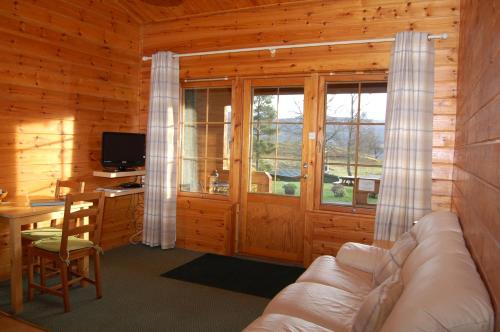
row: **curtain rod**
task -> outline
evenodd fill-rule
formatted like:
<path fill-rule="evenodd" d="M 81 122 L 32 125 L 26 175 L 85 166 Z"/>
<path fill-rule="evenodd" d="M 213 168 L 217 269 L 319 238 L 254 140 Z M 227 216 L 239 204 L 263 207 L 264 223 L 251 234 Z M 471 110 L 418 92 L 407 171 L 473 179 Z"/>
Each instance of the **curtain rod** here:
<path fill-rule="evenodd" d="M 310 43 L 290 45 L 286 45 L 270 46 L 247 48 L 223 50 L 201 52 L 178 54 L 174 54 L 173 57 L 181 58 L 186 57 L 210 55 L 232 53 L 236 53 L 258 51 L 267 50 L 271 52 L 271 56 L 275 56 L 276 50 L 282 49 L 286 49 L 301 48 L 325 46 L 344 45 L 360 44 L 371 43 L 377 43 L 392 42 L 396 40 L 393 36 L 388 38 L 382 38 L 358 40 L 341 41 L 337 41 L 316 43 Z M 427 36 L 428 40 L 441 39 L 448 39 L 448 33 L 444 33 L 442 34 L 431 34 Z M 144 61 L 148 61 L 153 58 L 149 56 L 143 56 L 142 59 Z"/>

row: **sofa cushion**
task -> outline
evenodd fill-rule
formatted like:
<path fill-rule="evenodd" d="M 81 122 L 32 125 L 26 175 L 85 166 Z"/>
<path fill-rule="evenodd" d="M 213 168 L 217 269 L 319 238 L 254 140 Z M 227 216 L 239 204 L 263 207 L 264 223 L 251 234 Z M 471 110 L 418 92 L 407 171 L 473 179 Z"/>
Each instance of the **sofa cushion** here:
<path fill-rule="evenodd" d="M 326 332 L 333 331 L 313 323 L 299 318 L 286 315 L 276 314 L 267 314 L 260 317 L 256 320 L 243 331 L 246 332 L 270 332 L 285 331 L 308 332 L 314 331 L 317 332 Z"/>
<path fill-rule="evenodd" d="M 401 271 L 400 269 L 388 278 L 380 285 L 368 294 L 355 317 L 352 330 L 354 332 L 376 332 L 380 330 L 399 298 L 403 290 L 403 283 L 401 277 Z"/>
<path fill-rule="evenodd" d="M 424 240 L 431 236 L 441 232 L 455 232 L 461 235 L 462 231 L 460 226 L 456 215 L 450 212 L 444 211 L 436 211 L 438 212 L 433 212 L 426 215 L 419 220 L 412 229 L 412 233 L 416 236 L 417 242 Z"/>
<path fill-rule="evenodd" d="M 372 274 L 351 267 L 344 264 L 340 264 L 334 257 L 325 255 L 317 258 L 309 267 L 297 280 L 297 282 L 312 282 L 334 287 L 350 292 L 362 297 L 368 294 L 372 288 Z"/>
<path fill-rule="evenodd" d="M 472 259 L 470 259 L 468 250 L 465 245 L 465 242 L 461 233 L 451 232 L 440 232 L 423 239 L 408 257 L 403 266 L 402 272 L 403 282 L 408 283 L 410 279 L 412 279 L 417 270 L 424 264 L 429 261 L 439 253 L 440 255 L 453 254 L 458 254 L 468 260 L 471 266 L 475 269 L 475 265 Z"/>
<path fill-rule="evenodd" d="M 61 237 L 55 237 L 49 238 L 39 240 L 33 243 L 33 246 L 47 251 L 56 252 L 60 252 L 61 241 Z M 71 235 L 68 239 L 67 249 L 70 251 L 94 247 L 94 243 L 91 241 L 79 238 Z"/>
<path fill-rule="evenodd" d="M 415 237 L 411 231 L 405 233 L 398 239 L 390 250 L 385 253 L 379 261 L 374 271 L 373 276 L 373 283 L 375 287 L 379 285 L 390 276 L 397 270 L 403 266 L 403 264 L 409 255 L 413 250 L 417 244 Z"/>
<path fill-rule="evenodd" d="M 342 245 L 337 254 L 336 257 L 337 262 L 371 274 L 373 273 L 377 264 L 376 264 L 380 259 L 388 250 L 383 248 L 378 247 L 364 244 L 351 242 L 347 242 Z"/>
<path fill-rule="evenodd" d="M 430 213 L 420 220 L 413 229 L 419 243 L 406 260 L 402 270 L 402 276 L 404 284 L 404 290 L 396 305 L 386 321 L 381 331 L 386 332 L 404 331 L 409 332 L 433 331 L 470 332 L 488 332 L 493 331 L 494 315 L 488 293 L 478 273 L 475 265 L 465 245 L 457 217 L 448 212 Z"/>
<path fill-rule="evenodd" d="M 26 239 L 33 241 L 36 241 L 41 239 L 54 237 L 58 237 L 62 236 L 62 229 L 58 228 L 48 227 L 43 227 L 45 228 L 40 228 L 34 229 L 24 230 L 21 232 L 21 236 Z"/>
<path fill-rule="evenodd" d="M 363 298 L 346 291 L 333 287 L 315 283 L 307 282 L 299 282 L 288 286 L 284 289 L 269 303 L 263 314 L 280 314 L 292 316 L 308 321 L 336 332 L 345 332 L 350 331 L 353 319 L 363 300 Z"/>

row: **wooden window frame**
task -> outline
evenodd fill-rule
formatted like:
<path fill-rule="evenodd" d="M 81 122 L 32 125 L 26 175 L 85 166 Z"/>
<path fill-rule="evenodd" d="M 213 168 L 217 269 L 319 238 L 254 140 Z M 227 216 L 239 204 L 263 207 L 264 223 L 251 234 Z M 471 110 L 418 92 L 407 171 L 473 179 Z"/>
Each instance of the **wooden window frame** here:
<path fill-rule="evenodd" d="M 324 164 L 324 143 L 326 124 L 326 106 L 327 100 L 326 96 L 327 90 L 327 84 L 336 83 L 354 84 L 365 83 L 387 82 L 387 74 L 378 72 L 367 74 L 355 74 L 323 75 L 319 76 L 318 103 L 318 117 L 316 129 L 317 143 L 315 161 L 316 159 L 314 193 L 314 209 L 318 210 L 339 212 L 353 214 L 375 215 L 376 210 L 376 206 L 371 207 L 363 206 L 359 207 L 354 204 L 354 194 L 353 197 L 353 204 L 348 206 L 334 203 L 322 203 L 322 188 Z M 355 164 L 356 170 L 358 165 L 357 160 L 358 149 L 356 146 L 356 160 Z M 360 126 L 359 119 L 356 126 Z M 358 136 L 357 142 L 360 141 Z"/>
<path fill-rule="evenodd" d="M 178 123 L 179 133 L 177 139 L 177 185 L 176 192 L 178 197 L 185 197 L 231 201 L 233 195 L 234 197 L 233 191 L 238 191 L 238 189 L 234 187 L 233 174 L 234 158 L 235 160 L 234 152 L 235 126 L 234 127 L 235 113 L 235 80 L 225 80 L 223 81 L 210 81 L 188 82 L 180 82 L 180 99 Z M 187 89 L 209 89 L 212 88 L 231 88 L 231 134 L 232 140 L 230 148 L 230 156 L 229 161 L 230 165 L 229 174 L 229 191 L 227 195 L 214 193 L 180 191 L 180 187 L 182 175 L 182 163 L 183 157 L 182 153 L 184 125 L 183 119 L 185 107 L 185 96 L 184 91 Z M 208 118 L 207 118 L 205 123 L 209 123 Z"/>

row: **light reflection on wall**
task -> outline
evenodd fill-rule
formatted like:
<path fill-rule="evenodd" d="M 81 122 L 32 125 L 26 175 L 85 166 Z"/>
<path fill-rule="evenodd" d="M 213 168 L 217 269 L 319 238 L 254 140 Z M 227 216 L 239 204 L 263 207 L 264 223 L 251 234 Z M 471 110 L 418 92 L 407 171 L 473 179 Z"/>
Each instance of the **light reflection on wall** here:
<path fill-rule="evenodd" d="M 61 120 L 44 119 L 42 122 L 23 122 L 17 127 L 15 137 L 15 153 L 16 177 L 10 185 L 13 190 L 9 195 L 11 200 L 15 199 L 20 200 L 28 197 L 45 196 L 53 196 L 55 186 L 57 179 L 69 179 L 72 175 L 73 152 L 74 144 L 73 138 L 74 130 L 74 117 L 68 117 Z"/>

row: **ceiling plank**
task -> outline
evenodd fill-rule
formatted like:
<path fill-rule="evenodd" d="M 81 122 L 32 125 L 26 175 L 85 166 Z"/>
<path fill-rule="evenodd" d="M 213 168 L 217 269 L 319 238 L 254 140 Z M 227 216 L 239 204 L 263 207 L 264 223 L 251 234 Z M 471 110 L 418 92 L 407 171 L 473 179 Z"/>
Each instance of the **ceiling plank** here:
<path fill-rule="evenodd" d="M 311 0 L 183 0 L 181 4 L 172 6 L 158 6 L 149 4 L 141 0 L 115 0 L 115 3 L 122 9 L 127 11 L 132 18 L 140 23 L 144 24 L 202 15 L 206 15 L 231 11 L 235 11 L 252 8 L 272 6 L 287 3 L 302 2 L 306 2 Z"/>

